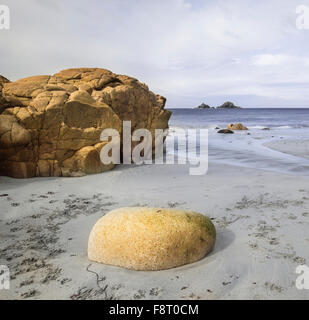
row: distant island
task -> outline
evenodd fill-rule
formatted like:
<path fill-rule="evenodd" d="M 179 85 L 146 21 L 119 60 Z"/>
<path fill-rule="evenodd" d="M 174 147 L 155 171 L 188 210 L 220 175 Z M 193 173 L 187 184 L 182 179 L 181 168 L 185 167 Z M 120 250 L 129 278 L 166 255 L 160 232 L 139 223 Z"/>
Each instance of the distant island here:
<path fill-rule="evenodd" d="M 241 107 L 234 105 L 234 103 L 228 101 L 222 104 L 222 105 L 217 107 L 217 109 L 240 109 Z M 201 105 L 194 109 L 215 109 L 215 107 L 212 107 L 204 103 L 201 104 Z"/>
<path fill-rule="evenodd" d="M 210 106 L 205 104 L 206 103 L 202 103 L 201 105 L 196 108 L 197 109 L 210 109 L 211 107 Z"/>
<path fill-rule="evenodd" d="M 222 105 L 217 107 L 217 108 L 222 109 L 220 108 L 231 109 L 236 109 L 234 108 L 239 109 L 242 107 L 236 106 L 235 107 L 234 103 L 228 101 L 228 102 L 223 103 Z"/>

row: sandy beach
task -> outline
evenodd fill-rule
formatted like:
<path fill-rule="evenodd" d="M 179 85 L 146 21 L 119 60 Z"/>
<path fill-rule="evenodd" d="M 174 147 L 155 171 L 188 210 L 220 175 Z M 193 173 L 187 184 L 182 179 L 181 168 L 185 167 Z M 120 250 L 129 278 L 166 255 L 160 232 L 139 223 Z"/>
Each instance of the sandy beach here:
<path fill-rule="evenodd" d="M 309 158 L 309 140 L 296 140 L 291 139 L 287 140 L 281 140 L 267 143 L 264 145 L 274 150 L 299 157 L 305 158 Z"/>
<path fill-rule="evenodd" d="M 299 290 L 295 287 L 296 267 L 309 261 L 308 245 L 309 207 L 309 190 L 308 177 L 304 177 L 240 167 L 210 163 L 209 172 L 203 176 L 189 176 L 187 165 L 164 165 L 120 166 L 109 172 L 77 178 L 39 178 L 20 180 L 4 177 L 0 177 L 0 203 L 1 211 L 0 232 L 2 240 L 0 244 L 0 264 L 8 265 L 11 272 L 11 290 L 0 290 L 0 299 L 234 299 L 309 299 L 309 293 L 305 290 Z M 210 216 L 217 229 L 217 241 L 214 251 L 199 262 L 169 270 L 151 272 L 133 271 L 91 262 L 87 257 L 87 242 L 90 231 L 96 221 L 111 209 L 127 206 L 145 206 L 174 208 L 194 210 Z M 287 143 L 282 142 L 272 147 L 286 152 Z M 290 151 L 295 154 L 296 147 Z"/>

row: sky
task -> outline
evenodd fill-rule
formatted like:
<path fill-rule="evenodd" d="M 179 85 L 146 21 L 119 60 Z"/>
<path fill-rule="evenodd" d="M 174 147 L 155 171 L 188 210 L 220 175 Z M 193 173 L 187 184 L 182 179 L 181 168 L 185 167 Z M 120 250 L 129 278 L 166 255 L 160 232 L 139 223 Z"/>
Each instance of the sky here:
<path fill-rule="evenodd" d="M 147 84 L 151 90 L 166 97 L 168 108 L 191 108 L 197 106 L 203 102 L 215 107 L 226 101 L 232 101 L 237 105 L 244 107 L 309 107 L 309 29 L 298 29 L 296 23 L 298 16 L 295 9 L 300 5 L 309 6 L 309 0 L 116 0 L 0 0 L 0 4 L 7 5 L 10 9 L 10 30 L 0 30 L 0 74 L 12 80 L 39 74 L 53 74 L 61 70 L 74 67 L 102 67 L 119 74 L 128 74 Z"/>

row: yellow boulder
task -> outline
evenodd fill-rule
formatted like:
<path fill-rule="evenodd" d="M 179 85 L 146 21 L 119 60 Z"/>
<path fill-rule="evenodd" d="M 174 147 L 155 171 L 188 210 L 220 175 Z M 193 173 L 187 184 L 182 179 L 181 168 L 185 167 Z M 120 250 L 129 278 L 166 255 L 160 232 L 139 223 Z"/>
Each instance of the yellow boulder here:
<path fill-rule="evenodd" d="M 228 123 L 227 129 L 232 130 L 247 130 L 249 129 L 242 124 L 240 123 L 232 124 L 231 122 L 229 125 Z"/>
<path fill-rule="evenodd" d="M 95 225 L 90 233 L 88 245 L 88 258 L 93 261 L 110 265 L 113 265 L 136 270 L 160 270 L 167 269 L 191 263 L 199 260 L 206 256 L 214 247 L 216 236 L 216 231 L 214 226 L 210 219 L 203 215 L 195 212 L 172 209 L 154 208 L 132 208 L 121 208 L 110 212 L 101 218 Z"/>

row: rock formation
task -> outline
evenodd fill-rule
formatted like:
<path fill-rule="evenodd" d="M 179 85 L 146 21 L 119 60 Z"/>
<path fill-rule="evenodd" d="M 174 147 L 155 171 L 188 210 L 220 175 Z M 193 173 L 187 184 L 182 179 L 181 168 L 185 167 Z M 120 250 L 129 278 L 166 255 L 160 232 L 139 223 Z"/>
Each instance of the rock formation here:
<path fill-rule="evenodd" d="M 219 108 L 226 109 L 236 109 L 234 108 L 238 109 L 242 107 L 236 106 L 235 107 L 234 103 L 228 101 L 228 102 L 223 103 L 222 105 L 217 107 L 217 108 L 221 109 Z"/>
<path fill-rule="evenodd" d="M 211 107 L 210 106 L 205 104 L 206 103 L 202 103 L 201 105 L 196 108 L 197 109 L 210 109 Z"/>
<path fill-rule="evenodd" d="M 110 212 L 101 218 L 95 225 L 90 234 L 88 244 L 88 257 L 90 260 L 106 264 L 118 266 L 136 270 L 159 270 L 171 268 L 194 262 L 201 259 L 213 249 L 216 237 L 216 230 L 210 219 L 201 214 L 188 211 L 169 209 L 147 208 L 122 208 Z"/>
<path fill-rule="evenodd" d="M 103 145 L 108 142 L 100 142 L 100 133 L 107 128 L 113 128 L 118 130 L 121 135 L 122 121 L 131 120 L 133 130 L 144 127 L 152 132 L 156 129 L 167 129 L 171 113 L 164 109 L 166 99 L 151 92 L 146 85 L 131 77 L 123 75 L 117 75 L 105 69 L 89 68 L 64 70 L 52 76 L 35 76 L 13 82 L 9 82 L 6 78 L 0 76 L 0 174 L 18 178 L 26 178 L 38 176 L 78 176 L 86 174 L 97 173 L 110 169 L 114 165 L 103 165 L 99 158 L 99 153 Z"/>
<path fill-rule="evenodd" d="M 3 98 L 2 93 L 3 86 L 5 83 L 9 83 L 10 81 L 4 77 L 0 75 L 0 114 L 2 113 L 7 105 L 6 100 Z"/>
<path fill-rule="evenodd" d="M 229 125 L 228 123 L 227 129 L 232 130 L 248 130 L 248 128 L 244 126 L 244 125 L 240 123 L 234 124 L 230 123 Z"/>

